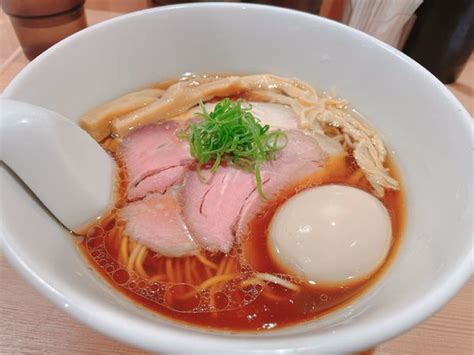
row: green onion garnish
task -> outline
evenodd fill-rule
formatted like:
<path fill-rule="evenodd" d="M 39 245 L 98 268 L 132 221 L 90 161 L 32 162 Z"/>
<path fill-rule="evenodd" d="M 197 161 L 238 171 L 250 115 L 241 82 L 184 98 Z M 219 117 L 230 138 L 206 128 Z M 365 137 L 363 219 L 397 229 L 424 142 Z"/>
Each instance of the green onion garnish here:
<path fill-rule="evenodd" d="M 203 120 L 197 123 L 192 123 L 183 136 L 189 140 L 191 156 L 197 160 L 197 171 L 200 176 L 202 166 L 212 162 L 210 170 L 213 174 L 223 162 L 231 163 L 249 172 L 255 173 L 258 193 L 265 198 L 262 188 L 262 180 L 260 172 L 260 164 L 265 161 L 277 159 L 277 153 L 287 145 L 287 136 L 282 130 L 269 131 L 270 126 L 260 124 L 250 111 L 252 107 L 242 108 L 240 99 L 235 101 L 225 98 L 217 103 L 213 112 L 208 113 L 203 103 L 199 103 L 202 112 L 198 114 Z"/>

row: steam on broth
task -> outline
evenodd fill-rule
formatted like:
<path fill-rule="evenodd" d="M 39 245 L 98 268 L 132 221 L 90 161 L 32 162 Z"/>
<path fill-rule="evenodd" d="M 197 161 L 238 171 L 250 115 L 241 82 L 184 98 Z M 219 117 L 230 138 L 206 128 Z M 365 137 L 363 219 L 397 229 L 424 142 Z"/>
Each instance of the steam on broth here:
<path fill-rule="evenodd" d="M 95 268 L 110 284 L 136 302 L 164 316 L 191 324 L 217 329 L 248 331 L 279 328 L 316 318 L 340 307 L 366 290 L 381 274 L 396 251 L 403 227 L 404 203 L 399 177 L 379 135 L 350 110 L 344 101 L 318 94 L 311 86 L 298 80 L 266 75 L 239 76 L 189 75 L 180 79 L 156 84 L 149 88 L 129 94 L 91 110 L 81 118 L 81 124 L 116 160 L 118 167 L 115 207 L 85 232 L 81 250 Z M 351 200 L 352 204 L 364 210 L 366 201 L 375 200 L 373 216 L 389 216 L 377 230 L 388 231 L 386 235 L 359 230 L 351 233 L 335 228 L 334 200 L 318 201 L 318 208 L 313 213 L 293 213 L 284 206 L 298 206 L 301 194 L 333 185 L 337 188 L 340 206 L 347 210 L 345 195 L 350 187 L 358 189 L 355 196 L 371 194 L 369 199 Z M 317 253 L 301 249 L 305 242 L 319 236 Z M 362 264 L 366 251 L 371 250 L 373 265 Z M 306 198 L 299 210 L 311 209 L 311 198 Z M 341 253 L 349 253 L 349 260 L 339 260 Z M 321 273 L 327 267 L 333 272 Z M 278 234 L 271 225 L 278 225 Z M 304 252 L 304 258 L 294 258 Z"/>

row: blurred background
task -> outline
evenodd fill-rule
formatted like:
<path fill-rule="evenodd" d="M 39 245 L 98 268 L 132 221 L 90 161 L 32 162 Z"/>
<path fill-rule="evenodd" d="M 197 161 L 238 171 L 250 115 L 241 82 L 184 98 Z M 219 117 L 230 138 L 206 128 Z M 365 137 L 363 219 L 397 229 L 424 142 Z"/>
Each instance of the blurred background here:
<path fill-rule="evenodd" d="M 256 3 L 284 7 L 316 14 L 343 23 L 367 33 L 406 53 L 430 71 L 444 83 L 451 83 L 455 82 L 472 53 L 474 46 L 474 0 L 300 0 L 234 0 L 225 2 L 244 3 Z M 192 2 L 188 1 L 152 0 L 0 0 L 3 11 L 0 18 L 2 40 L 1 61 L 7 60 L 10 54 L 9 48 L 16 46 L 7 32 L 11 31 L 6 22 L 10 22 L 26 56 L 30 61 L 53 44 L 75 32 L 101 20 L 97 18 L 97 11 L 107 12 L 112 17 L 119 13 L 126 13 L 158 6 Z"/>

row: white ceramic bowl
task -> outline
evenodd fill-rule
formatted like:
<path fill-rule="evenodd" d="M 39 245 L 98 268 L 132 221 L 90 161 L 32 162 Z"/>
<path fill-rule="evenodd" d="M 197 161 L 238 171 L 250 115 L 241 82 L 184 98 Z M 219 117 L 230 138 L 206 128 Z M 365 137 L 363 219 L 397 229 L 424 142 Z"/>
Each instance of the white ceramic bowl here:
<path fill-rule="evenodd" d="M 407 194 L 407 226 L 400 252 L 387 274 L 369 293 L 349 306 L 320 320 L 280 331 L 250 335 L 216 334 L 181 326 L 141 310 L 113 291 L 88 268 L 68 236 L 1 166 L 1 232 L 4 249 L 9 260 L 40 292 L 73 316 L 101 332 L 134 345 L 154 351 L 214 351 L 222 353 L 239 350 L 353 351 L 367 348 L 407 330 L 431 315 L 450 299 L 470 276 L 472 271 L 472 183 L 472 125 L 468 113 L 446 88 L 423 68 L 401 53 L 369 36 L 340 24 L 307 14 L 272 7 L 216 3 L 160 8 L 129 14 L 82 31 L 53 47 L 28 65 L 6 89 L 4 95 L 55 110 L 76 122 L 82 113 L 100 103 L 155 81 L 175 77 L 185 72 L 271 73 L 304 79 L 319 89 L 332 90 L 352 103 L 382 134 L 400 167 Z"/>

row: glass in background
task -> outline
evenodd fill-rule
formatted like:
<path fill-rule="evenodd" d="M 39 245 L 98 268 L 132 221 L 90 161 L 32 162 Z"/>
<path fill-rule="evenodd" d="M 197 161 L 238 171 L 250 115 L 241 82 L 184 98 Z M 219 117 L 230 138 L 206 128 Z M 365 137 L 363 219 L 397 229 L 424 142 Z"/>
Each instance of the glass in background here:
<path fill-rule="evenodd" d="M 83 6 L 85 0 L 2 0 L 2 6 L 3 10 L 9 17 L 18 39 L 26 57 L 31 60 L 48 48 L 66 37 L 86 27 L 87 27 L 86 19 Z"/>

